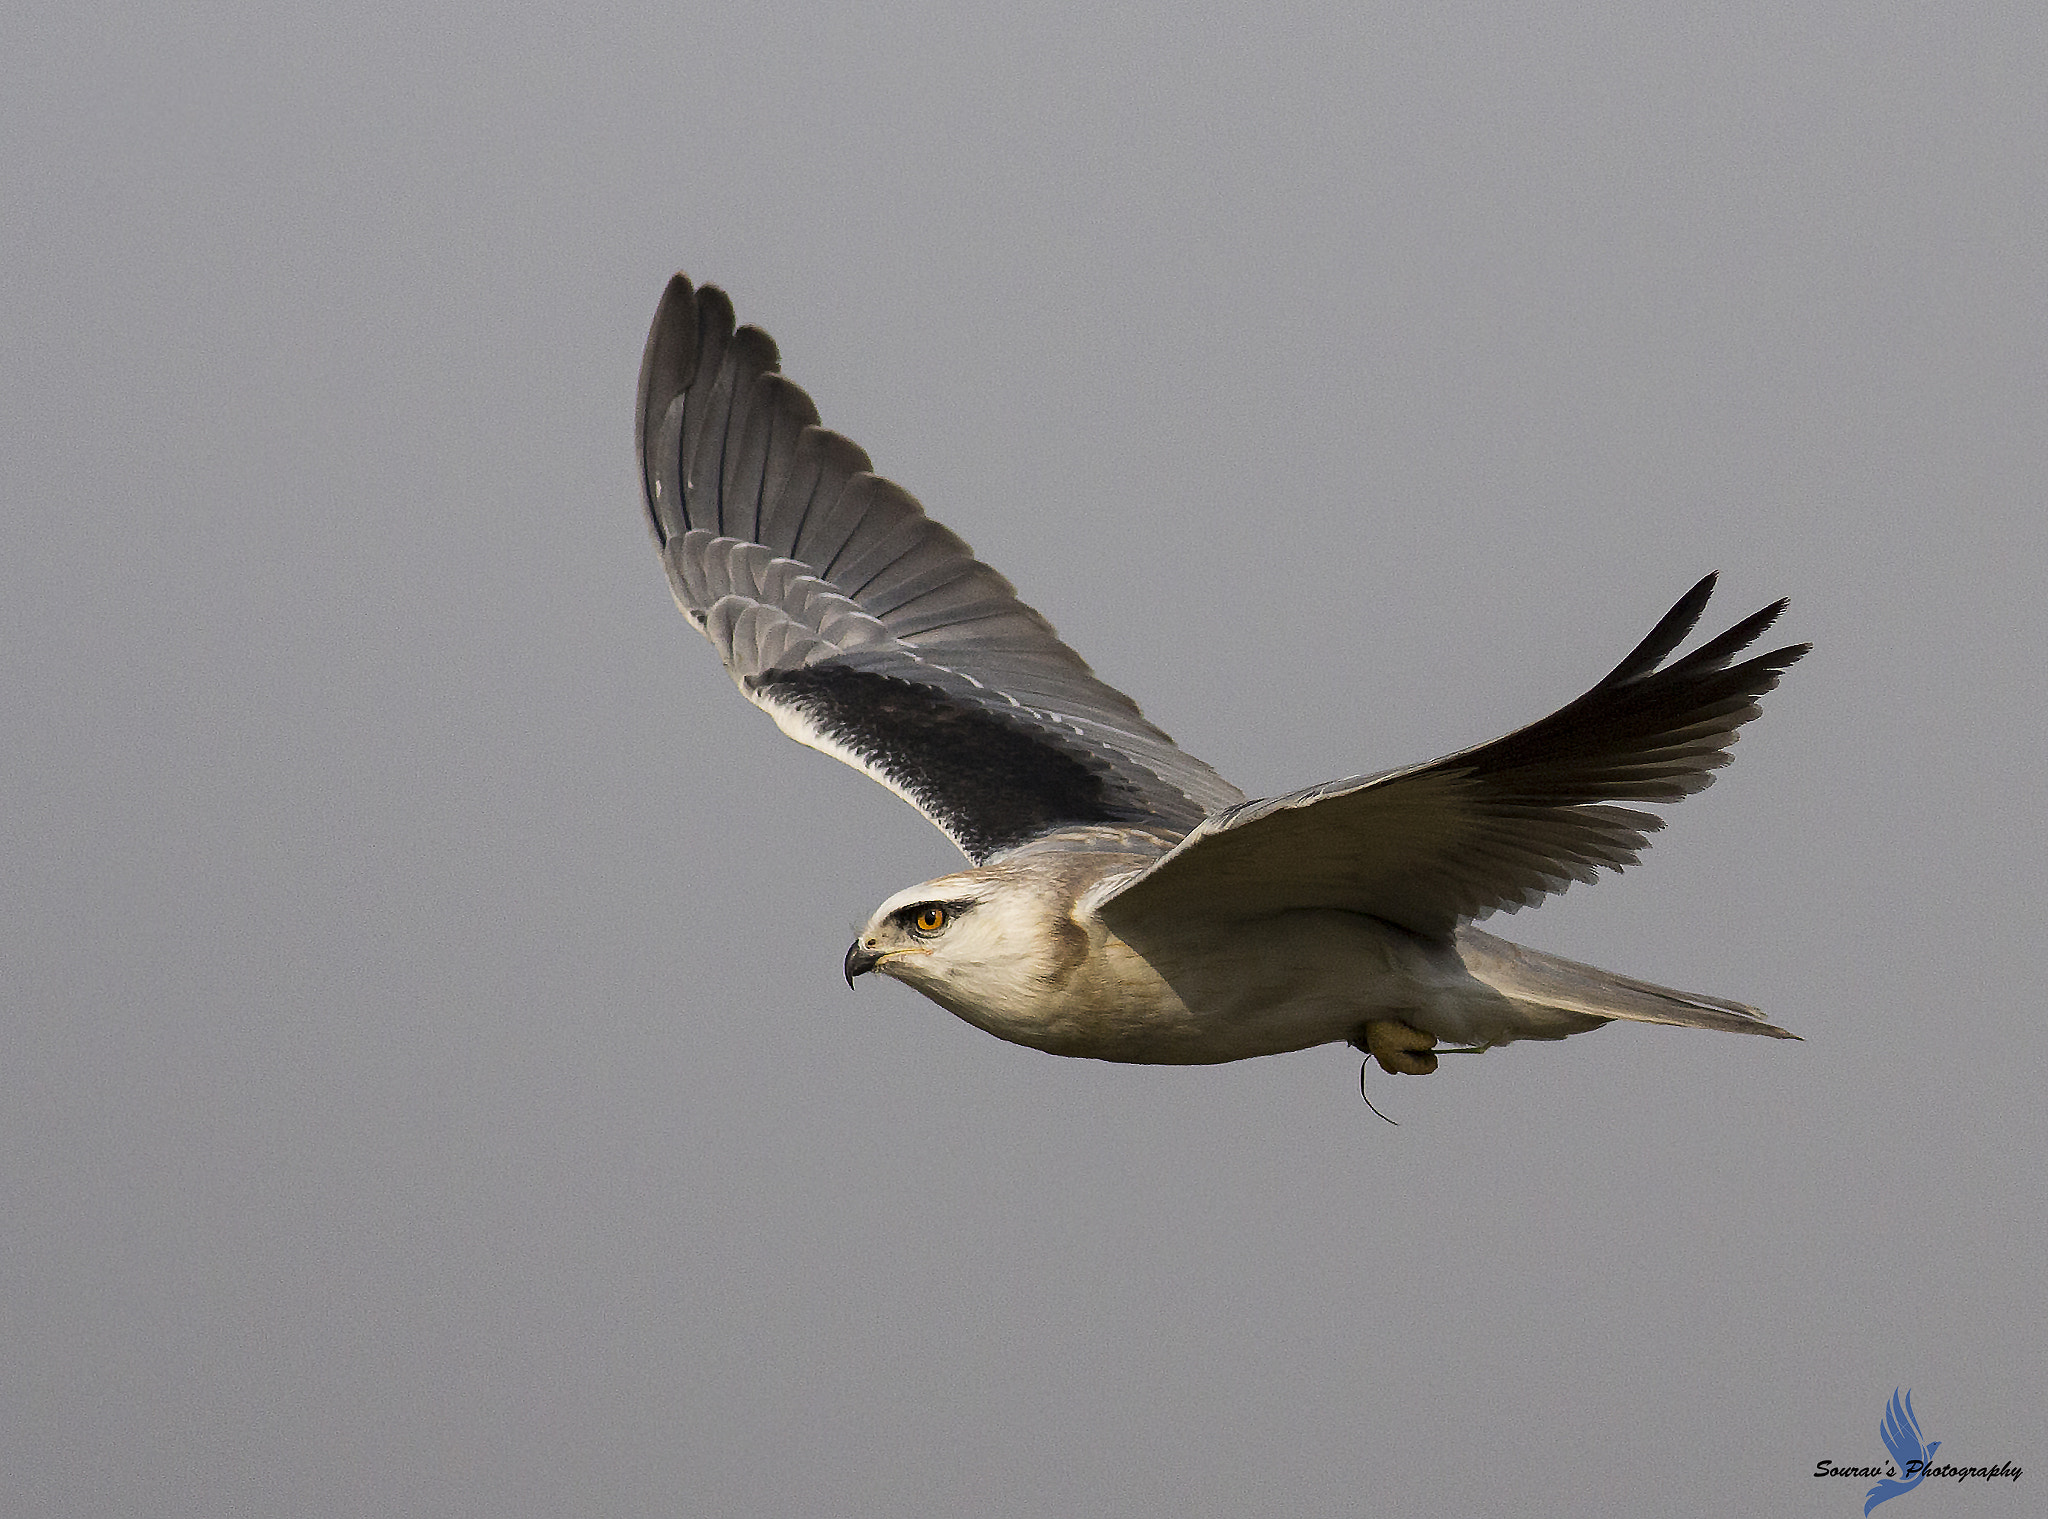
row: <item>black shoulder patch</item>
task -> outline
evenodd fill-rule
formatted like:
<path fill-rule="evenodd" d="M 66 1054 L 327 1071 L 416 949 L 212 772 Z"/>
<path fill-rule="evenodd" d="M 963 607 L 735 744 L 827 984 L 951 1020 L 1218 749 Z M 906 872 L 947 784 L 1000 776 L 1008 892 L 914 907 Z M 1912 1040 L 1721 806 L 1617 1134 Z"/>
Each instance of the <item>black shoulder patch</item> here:
<path fill-rule="evenodd" d="M 1158 821 L 1158 810 L 1116 777 L 1109 762 L 1041 727 L 1020 711 L 1012 717 L 998 707 L 965 703 L 932 686 L 828 662 L 807 668 L 766 672 L 747 681 L 749 691 L 800 711 L 810 723 L 909 795 L 951 835 L 975 863 L 1063 826 Z"/>

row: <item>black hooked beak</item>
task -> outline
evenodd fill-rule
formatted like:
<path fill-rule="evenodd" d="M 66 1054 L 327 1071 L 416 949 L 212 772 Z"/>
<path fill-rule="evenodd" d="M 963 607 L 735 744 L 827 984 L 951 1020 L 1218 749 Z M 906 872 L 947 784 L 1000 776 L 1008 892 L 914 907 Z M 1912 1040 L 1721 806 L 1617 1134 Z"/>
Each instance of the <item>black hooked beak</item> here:
<path fill-rule="evenodd" d="M 850 947 L 845 957 L 844 968 L 847 985 L 852 988 L 856 977 L 872 970 L 882 957 L 880 953 L 856 940 Z"/>

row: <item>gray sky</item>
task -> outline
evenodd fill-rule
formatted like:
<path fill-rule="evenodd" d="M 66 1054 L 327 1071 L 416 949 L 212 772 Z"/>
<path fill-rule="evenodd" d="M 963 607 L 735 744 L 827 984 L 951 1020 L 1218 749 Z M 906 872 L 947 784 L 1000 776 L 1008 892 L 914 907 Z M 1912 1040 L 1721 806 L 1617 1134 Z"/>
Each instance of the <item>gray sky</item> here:
<path fill-rule="evenodd" d="M 1944 1457 L 2028 1466 L 2021 1485 L 1914 1493 L 1917 1514 L 2029 1512 L 2048 1478 L 2041 913 L 2048 200 L 2048 14 L 2039 5 L 810 7 L 105 8 L 27 0 L 0 51 L 1 658 L 11 714 L 0 763 L 0 1512 L 42 1515 L 1103 1515 L 1860 1513 L 1861 1484 L 1813 1478 L 1816 1460 L 1877 1461 L 1884 1400 L 1906 1385 Z M 991 1040 L 899 986 L 839 983 L 848 932 L 881 898 L 958 860 L 943 838 L 878 786 L 780 737 L 674 611 L 639 517 L 629 439 L 640 340 L 674 268 L 726 287 L 822 408 L 1184 744 L 1255 794 L 1433 756 L 1543 714 L 1603 674 L 1697 575 L 1723 570 L 1722 622 L 1787 593 L 1786 633 L 1819 645 L 1636 872 L 1488 927 L 1574 958 L 1760 1004 L 1806 1044 L 1627 1026 L 1379 1082 L 1373 1119 L 1342 1049 L 1199 1071 L 1069 1063 Z"/>

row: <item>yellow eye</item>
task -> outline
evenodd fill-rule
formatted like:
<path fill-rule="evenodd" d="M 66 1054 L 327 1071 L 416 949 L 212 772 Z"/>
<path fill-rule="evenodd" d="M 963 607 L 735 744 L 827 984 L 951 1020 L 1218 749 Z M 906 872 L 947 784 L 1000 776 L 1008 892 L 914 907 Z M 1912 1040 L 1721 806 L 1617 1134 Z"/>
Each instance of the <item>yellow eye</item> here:
<path fill-rule="evenodd" d="M 935 934 L 945 927 L 948 920 L 948 914 L 944 908 L 934 904 L 920 908 L 914 921 L 914 928 L 921 934 Z"/>

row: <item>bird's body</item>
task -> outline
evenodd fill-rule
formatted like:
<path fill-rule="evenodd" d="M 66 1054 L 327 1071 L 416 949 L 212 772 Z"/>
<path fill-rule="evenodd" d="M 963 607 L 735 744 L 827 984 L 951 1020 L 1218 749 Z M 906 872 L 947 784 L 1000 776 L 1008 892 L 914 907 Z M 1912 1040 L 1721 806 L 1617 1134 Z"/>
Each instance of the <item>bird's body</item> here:
<path fill-rule="evenodd" d="M 958 842 L 975 867 L 897 893 L 871 917 L 845 958 L 847 981 L 870 970 L 899 979 L 986 1032 L 1054 1054 L 1153 1064 L 1213 1064 L 1348 1040 L 1400 1073 L 1434 1070 L 1437 1040 L 1478 1048 L 1572 1035 L 1620 1018 L 1791 1037 L 1745 1005 L 1667 989 L 1515 946 L 1470 924 L 1632 862 L 1661 819 L 1617 802 L 1669 803 L 1705 786 L 1757 702 L 1805 646 L 1734 661 L 1783 609 L 1779 602 L 1668 664 L 1704 608 L 1714 577 L 1697 584 L 1620 665 L 1575 703 L 1506 737 L 1431 763 L 1251 801 L 1144 719 L 1131 699 L 1102 683 L 1005 582 L 818 419 L 809 399 L 779 374 L 773 342 L 734 321 L 725 296 L 676 277 L 658 311 L 642 370 L 639 433 L 648 516 L 678 603 L 718 649 L 737 686 L 794 738 L 865 770 L 921 810 Z"/>
<path fill-rule="evenodd" d="M 1212 1064 L 1355 1040 L 1372 1024 L 1398 1024 L 1451 1044 L 1490 1048 L 1526 1039 L 1562 1039 L 1619 1017 L 1780 1033 L 1749 1009 L 1614 976 L 1464 927 L 1446 941 L 1365 915 L 1328 908 L 1293 908 L 1274 912 L 1118 913 L 1111 892 L 1155 862 L 1157 855 L 1050 848 L 919 884 L 884 903 L 847 956 L 849 977 L 874 969 L 899 979 L 975 1026 L 1008 1040 L 1059 1055 L 1155 1064 Z M 937 903 L 947 912 L 947 954 L 936 956 L 919 943 L 915 928 L 895 928 L 906 909 Z"/>
<path fill-rule="evenodd" d="M 1361 915 L 1326 909 L 1292 910 L 1247 923 L 1224 916 L 1174 916 L 1110 925 L 1091 899 L 1104 884 L 1132 876 L 1152 861 L 1145 855 L 1061 851 L 1032 854 L 926 883 L 903 895 L 911 901 L 951 903 L 948 954 L 941 959 L 912 944 L 875 960 L 874 967 L 903 981 L 979 1028 L 1014 1042 L 1062 1055 L 1157 1064 L 1210 1064 L 1285 1052 L 1347 1039 L 1374 1018 L 1397 1018 L 1452 1040 L 1485 1019 L 1478 1003 L 1491 996 L 1446 947 Z"/>

